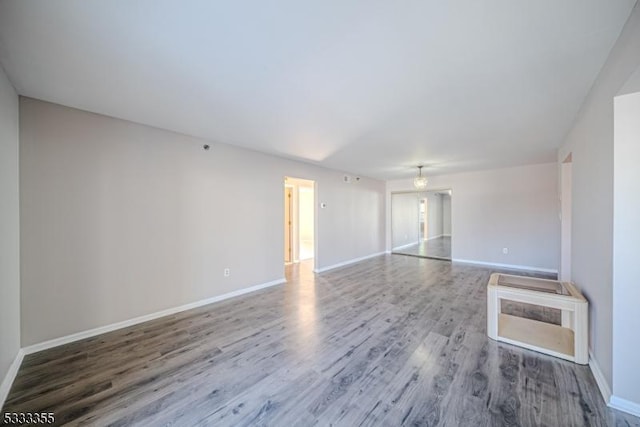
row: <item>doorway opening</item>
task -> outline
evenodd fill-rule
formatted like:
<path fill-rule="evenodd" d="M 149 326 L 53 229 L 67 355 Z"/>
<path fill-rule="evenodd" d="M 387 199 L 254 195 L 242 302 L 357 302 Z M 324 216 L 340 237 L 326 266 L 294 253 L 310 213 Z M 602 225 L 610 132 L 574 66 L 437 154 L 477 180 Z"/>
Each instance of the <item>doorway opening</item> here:
<path fill-rule="evenodd" d="M 315 181 L 291 177 L 284 177 L 284 264 L 290 264 L 302 262 L 310 265 L 312 269 L 316 251 L 315 220 Z"/>
<path fill-rule="evenodd" d="M 391 193 L 391 221 L 392 253 L 397 254 L 446 260 L 451 260 L 451 239 L 452 231 L 451 200 L 452 192 L 450 189 L 432 190 L 421 192 L 411 192 Z"/>

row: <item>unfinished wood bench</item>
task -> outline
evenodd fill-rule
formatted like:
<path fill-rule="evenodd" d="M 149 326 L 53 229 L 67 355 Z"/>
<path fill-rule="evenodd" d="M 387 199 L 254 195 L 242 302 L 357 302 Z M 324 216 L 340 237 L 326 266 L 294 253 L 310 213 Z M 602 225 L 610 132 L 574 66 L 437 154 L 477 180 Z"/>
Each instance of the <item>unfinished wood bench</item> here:
<path fill-rule="evenodd" d="M 487 333 L 491 339 L 519 346 L 581 364 L 588 364 L 588 302 L 572 283 L 528 277 L 494 273 L 490 278 L 487 288 Z M 501 312 L 501 300 L 506 300 L 553 308 L 561 310 L 561 325 L 557 325 L 507 314 Z"/>

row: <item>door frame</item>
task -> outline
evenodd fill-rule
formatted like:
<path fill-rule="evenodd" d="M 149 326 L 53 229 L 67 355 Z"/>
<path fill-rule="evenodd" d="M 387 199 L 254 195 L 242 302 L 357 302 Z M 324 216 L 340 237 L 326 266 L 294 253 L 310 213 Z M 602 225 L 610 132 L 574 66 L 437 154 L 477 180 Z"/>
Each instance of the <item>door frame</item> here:
<path fill-rule="evenodd" d="M 449 194 L 451 198 L 450 213 L 451 237 L 451 261 L 454 261 L 453 252 L 453 238 L 455 226 L 454 223 L 454 200 L 453 195 L 455 191 L 452 185 L 446 187 L 439 187 L 431 189 L 431 188 L 424 190 L 402 190 L 389 192 L 389 213 L 391 221 L 389 222 L 390 232 L 390 253 L 394 254 L 393 247 L 393 219 L 392 221 L 393 213 L 392 205 L 391 201 L 394 194 L 416 194 L 419 203 L 421 193 L 424 194 L 426 199 L 426 193 L 431 192 L 450 192 Z M 418 228 L 419 226 L 419 216 L 418 218 Z M 426 211 L 425 216 L 426 218 Z"/>
<path fill-rule="evenodd" d="M 284 187 L 292 187 L 293 210 L 292 221 L 292 230 L 291 237 L 293 241 L 292 246 L 292 259 L 291 263 L 295 263 L 299 262 L 299 248 L 300 244 L 299 227 L 299 216 L 300 212 L 299 199 L 299 185 L 295 183 L 295 180 L 307 181 L 312 183 L 313 193 L 313 213 L 314 217 L 313 236 L 313 258 L 314 268 L 318 265 L 319 249 L 319 244 L 318 231 L 319 227 L 318 214 L 319 210 L 318 197 L 318 182 L 314 179 L 288 175 L 283 176 Z M 293 180 L 293 183 L 288 183 L 287 179 Z M 282 218 L 281 224 L 284 224 L 284 218 Z M 284 217 L 284 212 L 281 213 Z"/>
<path fill-rule="evenodd" d="M 283 215 L 284 233 L 285 247 L 284 249 L 285 257 L 284 261 L 286 265 L 295 261 L 294 253 L 294 246 L 293 248 L 294 240 L 294 198 L 295 186 L 284 183 L 284 210 Z M 287 217 L 288 212 L 289 219 L 288 224 L 285 224 Z M 287 242 L 289 247 L 288 254 L 287 251 Z M 288 236 L 288 242 L 286 241 Z M 288 235 L 287 232 L 287 227 L 288 229 Z"/>

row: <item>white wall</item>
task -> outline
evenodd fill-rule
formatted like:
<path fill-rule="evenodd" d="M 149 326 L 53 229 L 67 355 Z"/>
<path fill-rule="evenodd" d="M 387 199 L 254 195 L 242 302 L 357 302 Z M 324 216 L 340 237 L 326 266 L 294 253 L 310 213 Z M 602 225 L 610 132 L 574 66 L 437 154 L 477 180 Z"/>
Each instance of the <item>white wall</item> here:
<path fill-rule="evenodd" d="M 563 281 L 571 281 L 571 246 L 572 216 L 572 199 L 571 195 L 572 191 L 572 163 L 569 161 L 564 161 L 561 166 L 560 171 L 560 181 L 561 225 L 561 253 L 559 279 Z"/>
<path fill-rule="evenodd" d="M 0 66 L 0 384 L 5 379 L 9 368 L 20 348 L 20 313 L 19 214 L 18 147 L 18 96 Z M 3 402 L 2 393 L 9 390 L 0 390 L 0 407 Z"/>
<path fill-rule="evenodd" d="M 640 65 L 640 6 L 636 5 L 584 103 L 558 154 L 559 164 L 572 152 L 572 258 L 571 262 L 572 280 L 580 287 L 590 303 L 590 348 L 610 388 L 612 384 L 612 315 L 613 193 L 613 110 L 613 99 Z"/>
<path fill-rule="evenodd" d="M 443 234 L 442 207 L 442 199 L 440 194 L 429 192 L 426 193 L 427 205 L 427 215 L 428 227 L 427 231 L 428 233 L 427 238 L 429 239 L 438 237 Z"/>
<path fill-rule="evenodd" d="M 451 196 L 445 193 L 442 197 L 442 217 L 443 231 L 443 235 L 447 236 L 451 236 Z"/>
<path fill-rule="evenodd" d="M 390 199 L 390 204 L 392 208 L 389 214 L 391 220 L 390 231 L 393 241 L 389 249 L 393 249 L 412 244 L 418 243 L 420 239 L 419 221 L 419 197 L 417 193 L 402 193 L 393 195 Z"/>
<path fill-rule="evenodd" d="M 640 265 L 638 258 L 640 237 L 640 92 L 615 98 L 614 131 L 614 192 L 613 279 L 613 392 L 616 397 L 635 403 L 640 409 L 640 369 L 638 365 L 640 346 L 638 340 L 640 328 L 640 311 L 638 307 L 640 300 Z"/>
<path fill-rule="evenodd" d="M 559 255 L 559 226 L 557 188 L 557 167 L 553 163 L 429 177 L 428 189 L 451 189 L 453 194 L 451 199 L 452 259 L 503 264 L 549 270 L 557 270 Z M 411 190 L 412 179 L 387 181 L 387 198 L 392 192 Z M 506 255 L 501 252 L 505 246 L 510 250 Z M 387 234 L 387 246 L 391 244 Z"/>
<path fill-rule="evenodd" d="M 300 240 L 309 241 L 313 241 L 314 223 L 314 195 L 312 187 L 308 187 L 298 186 L 299 202 L 299 226 Z"/>
<path fill-rule="evenodd" d="M 317 211 L 318 250 L 315 267 L 319 268 L 384 251 L 384 182 L 364 178 L 350 184 L 344 183 L 340 172 L 199 139 L 23 97 L 20 103 L 21 156 L 20 161 L 22 233 L 22 342 L 25 346 L 283 278 L 283 183 L 284 175 L 316 180 L 318 201 L 328 206 Z M 232 276 L 224 278 L 222 272 L 228 266 Z M 209 152 L 202 149 L 204 143 L 212 144 Z"/>

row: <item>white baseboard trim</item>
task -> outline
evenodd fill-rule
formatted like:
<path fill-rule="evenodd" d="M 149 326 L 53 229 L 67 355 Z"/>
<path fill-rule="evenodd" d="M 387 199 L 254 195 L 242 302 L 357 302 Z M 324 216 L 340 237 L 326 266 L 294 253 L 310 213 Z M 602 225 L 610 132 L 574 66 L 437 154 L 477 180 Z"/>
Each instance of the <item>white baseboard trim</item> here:
<path fill-rule="evenodd" d="M 633 402 L 623 398 L 613 395 L 611 390 L 598 364 L 591 351 L 589 353 L 589 366 L 604 400 L 608 407 L 639 417 L 640 417 L 640 403 Z"/>
<path fill-rule="evenodd" d="M 392 251 L 394 251 L 406 248 L 412 246 L 418 245 L 420 242 L 418 241 L 392 248 Z"/>
<path fill-rule="evenodd" d="M 640 404 L 612 395 L 608 405 L 610 407 L 635 416 L 640 417 Z"/>
<path fill-rule="evenodd" d="M 611 390 L 598 364 L 591 351 L 589 353 L 589 366 L 592 373 L 600 391 L 605 403 L 608 405 L 610 401 L 612 395 Z"/>
<path fill-rule="evenodd" d="M 440 238 L 445 236 L 444 234 L 440 234 L 440 235 L 433 236 L 426 239 L 425 240 L 427 241 Z"/>
<path fill-rule="evenodd" d="M 461 263 L 477 265 L 494 267 L 508 269 L 529 271 L 549 273 L 557 274 L 559 270 L 555 269 L 551 269 L 521 265 L 507 264 L 487 262 L 473 260 L 457 259 L 451 259 L 455 263 Z"/>
<path fill-rule="evenodd" d="M 19 349 L 4 378 L 0 386 L 0 410 L 2 409 L 7 398 L 12 385 L 18 372 L 25 354 L 23 349 Z"/>
<path fill-rule="evenodd" d="M 357 258 L 353 259 L 340 263 L 317 269 L 313 269 L 315 273 L 320 273 L 337 268 L 345 266 L 365 260 L 386 254 L 388 252 L 382 251 L 362 257 Z"/>
<path fill-rule="evenodd" d="M 450 237 L 453 235 L 449 234 L 444 234 L 441 236 L 446 237 Z"/>
<path fill-rule="evenodd" d="M 27 355 L 69 343 L 120 329 L 180 312 L 196 308 L 231 298 L 249 293 L 280 284 L 285 283 L 287 279 L 283 278 L 220 295 L 179 306 L 152 313 L 131 319 L 76 333 L 25 347 L 21 350 Z"/>

